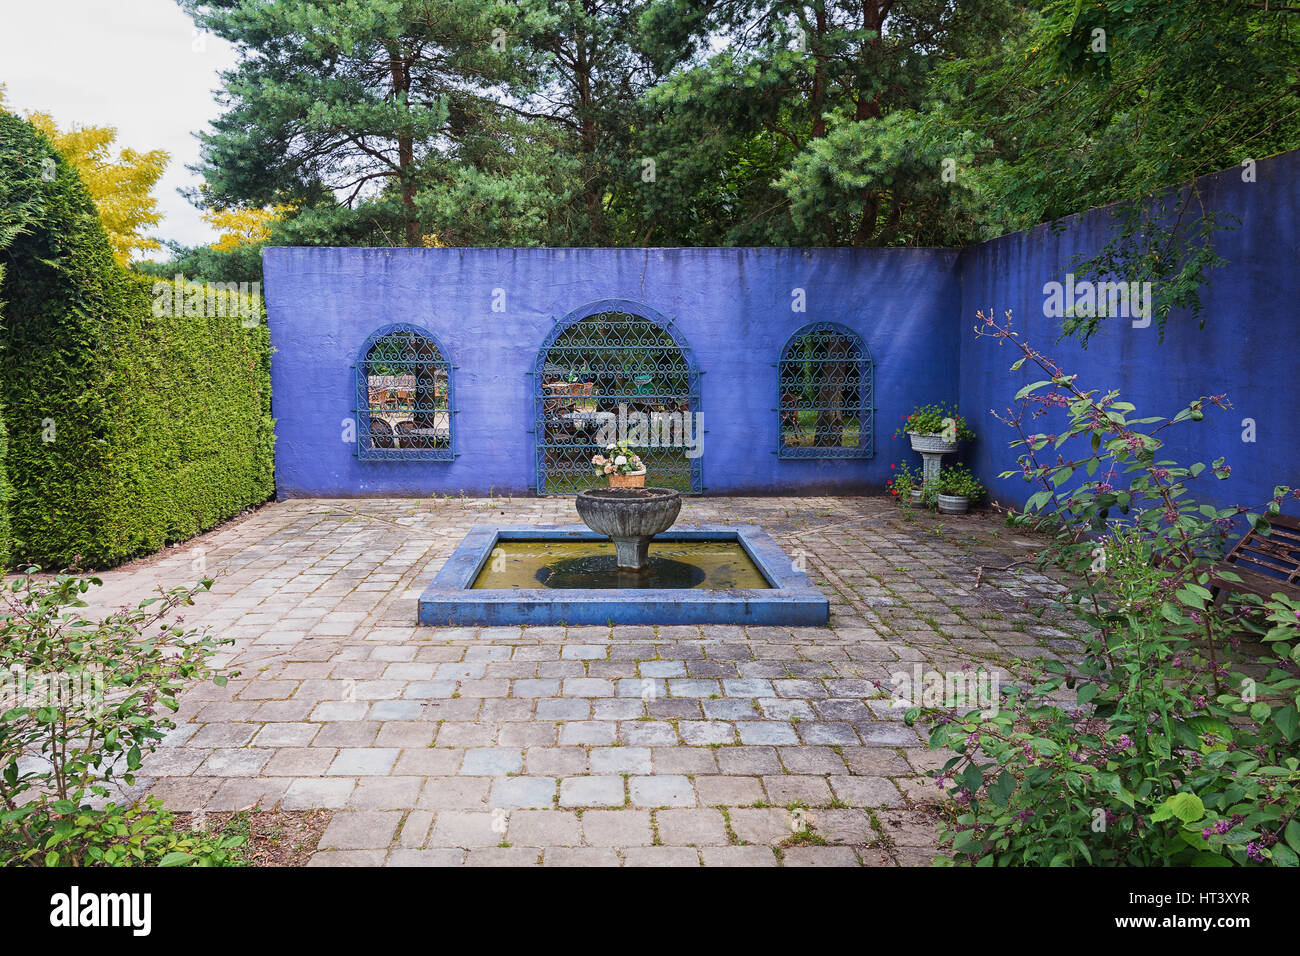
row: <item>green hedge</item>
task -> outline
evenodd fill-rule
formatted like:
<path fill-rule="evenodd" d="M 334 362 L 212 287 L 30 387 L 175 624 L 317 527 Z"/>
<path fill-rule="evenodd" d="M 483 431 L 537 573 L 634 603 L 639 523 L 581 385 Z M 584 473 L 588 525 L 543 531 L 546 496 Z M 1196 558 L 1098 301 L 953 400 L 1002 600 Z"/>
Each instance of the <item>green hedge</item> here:
<path fill-rule="evenodd" d="M 15 559 L 53 569 L 76 561 L 84 567 L 104 567 L 191 536 L 273 494 L 268 335 L 264 322 L 243 329 L 239 318 L 153 314 L 152 281 L 117 267 L 94 207 L 77 174 L 29 123 L 0 113 L 0 140 L 19 148 L 0 152 L 0 179 L 24 174 L 6 164 L 56 159 L 55 180 L 40 183 L 43 205 L 38 221 L 0 256 L 6 267 L 0 298 L 7 302 L 0 338 L 0 397 L 9 429 L 8 471 L 16 493 L 10 507 Z"/>
<path fill-rule="evenodd" d="M 7 446 L 6 434 L 3 420 L 0 416 L 0 571 L 4 571 L 8 567 L 11 550 L 11 532 L 8 514 L 8 503 L 11 497 L 11 490 L 8 482 L 5 461 Z"/>

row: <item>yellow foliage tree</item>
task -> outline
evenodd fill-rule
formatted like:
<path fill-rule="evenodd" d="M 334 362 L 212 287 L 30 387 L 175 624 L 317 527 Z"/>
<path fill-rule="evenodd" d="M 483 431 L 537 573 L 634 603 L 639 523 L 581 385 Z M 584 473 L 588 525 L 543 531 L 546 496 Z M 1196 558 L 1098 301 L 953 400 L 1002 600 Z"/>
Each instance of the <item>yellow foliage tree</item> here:
<path fill-rule="evenodd" d="M 113 151 L 118 131 L 113 127 L 74 126 L 66 132 L 59 129 L 50 114 L 29 111 L 25 118 L 49 137 L 60 154 L 76 168 L 97 208 L 117 260 L 124 265 L 131 259 L 133 252 L 160 249 L 160 243 L 145 235 L 145 230 L 158 224 L 161 218 L 153 192 L 171 156 L 164 150 L 139 151 L 124 147 L 114 158 Z M 3 106 L 3 89 L 0 87 L 0 106 Z"/>
<path fill-rule="evenodd" d="M 281 219 L 294 208 L 290 205 L 278 205 L 268 208 L 255 208 L 243 209 L 237 208 L 209 210 L 203 214 L 203 219 L 220 232 L 219 240 L 211 245 L 217 251 L 231 251 L 242 245 L 267 241 L 270 237 L 270 224 Z"/>

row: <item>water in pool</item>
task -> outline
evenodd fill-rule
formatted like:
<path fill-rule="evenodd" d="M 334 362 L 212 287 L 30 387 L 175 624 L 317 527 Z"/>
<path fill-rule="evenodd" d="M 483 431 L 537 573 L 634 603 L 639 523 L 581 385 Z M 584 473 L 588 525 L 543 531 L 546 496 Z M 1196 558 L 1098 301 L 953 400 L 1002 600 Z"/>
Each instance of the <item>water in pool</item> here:
<path fill-rule="evenodd" d="M 772 587 L 737 540 L 654 541 L 650 544 L 648 566 L 641 570 L 619 570 L 616 565 L 614 545 L 608 541 L 546 541 L 511 540 L 499 541 L 472 586 L 476 589 L 767 589 Z"/>

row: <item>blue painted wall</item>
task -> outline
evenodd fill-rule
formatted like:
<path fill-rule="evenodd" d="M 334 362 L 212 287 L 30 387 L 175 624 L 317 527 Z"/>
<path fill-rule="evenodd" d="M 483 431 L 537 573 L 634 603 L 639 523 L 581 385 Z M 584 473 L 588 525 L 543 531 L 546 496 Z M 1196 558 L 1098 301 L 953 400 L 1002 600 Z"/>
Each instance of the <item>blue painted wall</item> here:
<path fill-rule="evenodd" d="M 1091 387 L 1115 387 L 1144 414 L 1171 414 L 1198 396 L 1226 392 L 1235 407 L 1169 433 L 1169 458 L 1187 462 L 1227 455 L 1233 479 L 1205 484 L 1209 501 L 1257 505 L 1278 482 L 1300 485 L 1300 421 L 1295 402 L 1300 333 L 1300 151 L 1260 161 L 1252 184 L 1235 168 L 1200 181 L 1207 205 L 1235 214 L 1241 227 L 1218 235 L 1218 249 L 1230 262 L 1203 292 L 1206 329 L 1176 313 L 1161 344 L 1155 327 L 1136 329 L 1127 320 L 1109 320 L 1087 350 L 1058 342 L 1061 320 L 1044 316 L 1044 283 L 1062 280 L 1071 258 L 1101 249 L 1113 226 L 1109 211 L 1101 210 L 964 249 L 458 249 L 270 248 L 264 253 L 266 298 L 272 341 L 273 412 L 277 420 L 276 477 L 279 497 L 533 493 L 532 367 L 538 349 L 558 318 L 591 301 L 623 297 L 675 318 L 702 372 L 703 486 L 709 494 L 869 492 L 882 490 L 893 462 L 920 461 L 893 432 L 914 403 L 958 400 L 980 435 L 963 453 L 1001 504 L 1021 505 L 1034 490 L 1022 481 L 995 478 L 1015 463 L 1007 429 L 992 418 L 1032 373 L 1008 373 L 1014 355 L 973 334 L 977 310 L 1012 311 L 1019 332 Z M 360 462 L 343 436 L 343 421 L 353 416 L 353 365 L 368 334 L 398 320 L 424 326 L 440 337 L 454 365 L 456 459 L 452 462 Z M 840 322 L 861 334 L 875 362 L 875 458 L 867 461 L 798 461 L 777 459 L 777 359 L 787 337 L 800 326 L 815 321 Z M 1242 419 L 1255 420 L 1258 441 L 1241 442 Z M 807 311 L 791 311 L 794 288 L 806 290 Z M 491 310 L 496 289 L 505 290 L 505 313 Z"/>
<path fill-rule="evenodd" d="M 1062 320 L 1044 316 L 1044 283 L 1061 280 L 1075 254 L 1090 255 L 1104 247 L 1114 222 L 1106 208 L 1069 219 L 1059 232 L 1047 226 L 993 240 L 965 250 L 961 262 L 962 285 L 960 371 L 961 407 L 980 435 L 966 456 L 1000 503 L 1021 506 L 1036 489 L 1019 478 L 1000 480 L 995 475 L 1014 466 L 1016 452 L 1007 447 L 1012 432 L 992 418 L 991 409 L 1005 410 L 1020 386 L 1045 377 L 1029 370 L 1007 371 L 1015 358 L 1008 347 L 973 335 L 977 310 L 993 311 L 1000 322 L 1008 309 L 1021 336 L 1078 378 L 1081 388 L 1116 389 L 1144 416 L 1171 415 L 1200 396 L 1225 393 L 1234 407 L 1228 411 L 1208 410 L 1203 422 L 1178 425 L 1165 432 L 1167 458 L 1186 464 L 1226 456 L 1233 477 L 1197 481 L 1197 497 L 1224 506 L 1266 503 L 1276 484 L 1300 485 L 1300 424 L 1296 388 L 1300 375 L 1300 150 L 1257 162 L 1255 183 L 1243 182 L 1241 169 L 1230 169 L 1199 181 L 1206 206 L 1230 212 L 1240 220 L 1239 228 L 1217 234 L 1215 247 L 1230 264 L 1212 273 L 1213 283 L 1201 291 L 1206 325 L 1202 330 L 1187 314 L 1171 313 L 1163 344 L 1156 327 L 1134 328 L 1130 320 L 1108 319 L 1085 352 L 1071 341 L 1057 344 Z M 1243 420 L 1256 422 L 1257 441 L 1242 442 Z"/>
<path fill-rule="evenodd" d="M 279 497 L 515 493 L 533 493 L 532 367 L 539 347 L 557 319 L 593 299 L 622 298 L 640 302 L 675 319 L 702 371 L 703 489 L 710 494 L 852 492 L 883 488 L 892 463 L 911 453 L 891 437 L 903 413 L 916 401 L 957 400 L 959 346 L 955 330 L 961 302 L 957 251 L 923 249 L 443 249 L 269 248 L 264 255 L 266 297 L 272 342 L 273 414 L 277 420 L 276 477 Z M 353 417 L 353 366 L 366 336 L 382 325 L 402 321 L 426 327 L 440 338 L 454 366 L 455 409 L 454 462 L 360 462 L 343 436 L 343 420 Z M 876 364 L 875 458 L 863 461 L 794 461 L 777 459 L 777 359 L 789 334 L 815 320 L 840 322 L 861 334 Z M 806 290 L 806 312 L 792 312 L 794 288 Z M 505 313 L 492 312 L 495 289 L 505 292 Z"/>

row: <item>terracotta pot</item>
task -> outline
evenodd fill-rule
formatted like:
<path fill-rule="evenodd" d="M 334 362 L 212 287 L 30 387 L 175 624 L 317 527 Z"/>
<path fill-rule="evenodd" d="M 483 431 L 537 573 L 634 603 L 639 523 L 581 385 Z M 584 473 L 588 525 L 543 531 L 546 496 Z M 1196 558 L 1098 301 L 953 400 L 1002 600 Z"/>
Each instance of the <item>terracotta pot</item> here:
<path fill-rule="evenodd" d="M 644 487 L 646 479 L 646 468 L 639 471 L 628 474 L 622 474 L 615 472 L 607 476 L 610 487 Z"/>

